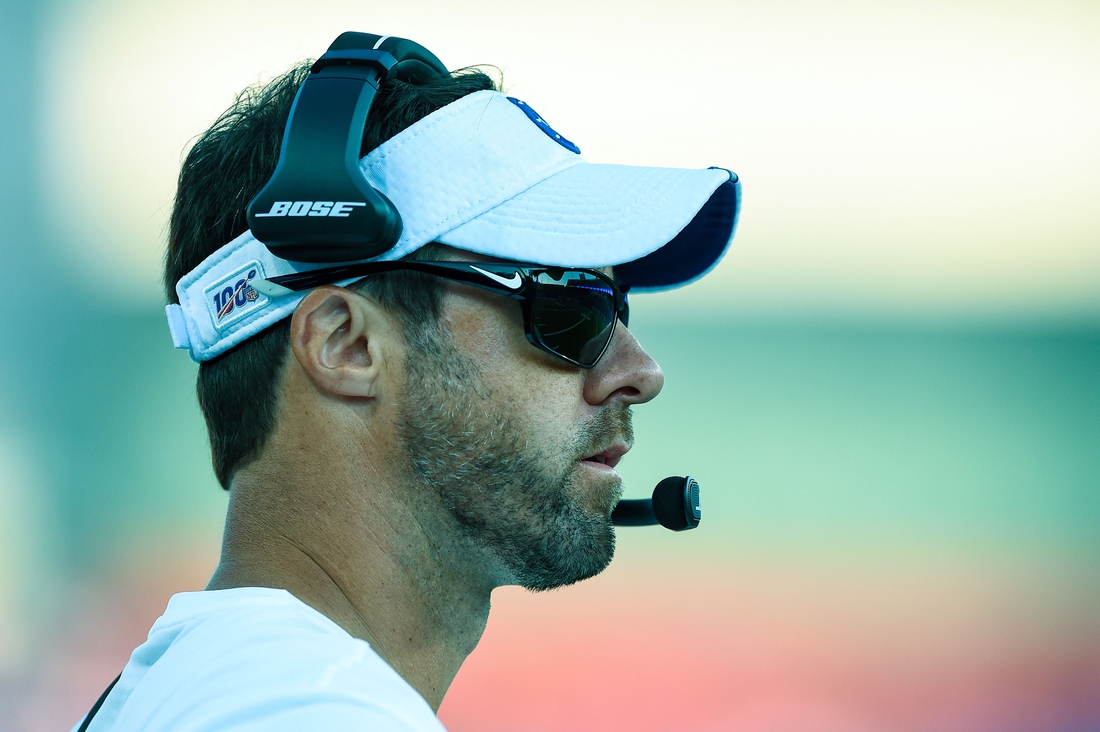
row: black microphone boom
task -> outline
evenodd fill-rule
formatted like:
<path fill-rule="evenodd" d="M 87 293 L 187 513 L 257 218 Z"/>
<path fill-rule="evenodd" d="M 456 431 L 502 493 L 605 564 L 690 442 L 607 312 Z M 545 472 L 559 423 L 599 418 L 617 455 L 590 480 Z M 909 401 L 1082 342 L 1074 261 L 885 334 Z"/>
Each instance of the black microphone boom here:
<path fill-rule="evenodd" d="M 693 529 L 699 525 L 701 516 L 699 495 L 700 491 L 699 484 L 690 476 L 672 476 L 661 481 L 655 488 L 651 499 L 631 499 L 619 501 L 612 513 L 611 520 L 617 526 L 642 526 L 659 524 L 671 530 L 678 531 Z"/>

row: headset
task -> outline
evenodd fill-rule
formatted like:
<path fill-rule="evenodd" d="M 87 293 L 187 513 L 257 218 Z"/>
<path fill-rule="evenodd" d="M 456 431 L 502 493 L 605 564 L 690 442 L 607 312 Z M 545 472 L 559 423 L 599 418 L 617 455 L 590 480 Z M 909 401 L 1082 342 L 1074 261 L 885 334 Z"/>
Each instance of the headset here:
<path fill-rule="evenodd" d="M 288 119 L 275 173 L 247 207 L 247 220 L 253 235 L 278 257 L 294 261 L 316 263 L 346 262 L 372 258 L 395 246 L 402 233 L 401 215 L 387 197 L 368 184 L 358 168 L 366 119 L 381 82 L 394 78 L 417 85 L 450 73 L 440 60 L 425 48 L 407 39 L 354 32 L 342 33 L 312 66 L 310 73 L 298 91 Z M 333 209 L 324 212 L 309 210 L 312 200 L 334 201 Z M 306 210 L 293 210 L 303 204 Z"/>
<path fill-rule="evenodd" d="M 254 237 L 281 259 L 313 263 L 349 262 L 376 257 L 395 245 L 402 234 L 401 214 L 386 196 L 369 185 L 358 168 L 367 118 L 380 85 L 391 78 L 418 85 L 450 74 L 446 66 L 430 51 L 409 39 L 345 31 L 312 66 L 293 103 L 284 132 L 279 159 L 273 175 L 247 207 L 247 221 Z M 700 523 L 699 484 L 690 476 L 662 479 L 649 499 L 621 500 L 612 513 L 612 521 L 619 526 L 661 525 L 676 532 L 694 528 Z M 317 200 L 334 202 L 325 211 L 315 210 Z"/>

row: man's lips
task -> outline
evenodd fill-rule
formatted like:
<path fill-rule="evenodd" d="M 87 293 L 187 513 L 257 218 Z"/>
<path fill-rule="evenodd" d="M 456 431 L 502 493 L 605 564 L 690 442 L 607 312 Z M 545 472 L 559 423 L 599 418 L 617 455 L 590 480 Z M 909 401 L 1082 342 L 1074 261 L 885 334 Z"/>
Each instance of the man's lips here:
<path fill-rule="evenodd" d="M 583 461 L 607 465 L 609 468 L 614 468 L 620 460 L 630 449 L 629 445 L 618 443 L 590 456 L 583 458 Z"/>

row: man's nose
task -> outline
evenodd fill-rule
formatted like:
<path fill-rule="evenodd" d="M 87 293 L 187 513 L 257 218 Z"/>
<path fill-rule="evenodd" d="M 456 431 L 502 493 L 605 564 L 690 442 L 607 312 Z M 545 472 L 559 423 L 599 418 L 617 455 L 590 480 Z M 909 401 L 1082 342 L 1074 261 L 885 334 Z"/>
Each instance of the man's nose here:
<path fill-rule="evenodd" d="M 626 326 L 619 322 L 612 340 L 600 361 L 586 373 L 584 396 L 587 402 L 593 405 L 599 405 L 614 397 L 626 404 L 641 404 L 649 401 L 658 395 L 663 387 L 664 377 L 660 366 L 649 356 Z"/>

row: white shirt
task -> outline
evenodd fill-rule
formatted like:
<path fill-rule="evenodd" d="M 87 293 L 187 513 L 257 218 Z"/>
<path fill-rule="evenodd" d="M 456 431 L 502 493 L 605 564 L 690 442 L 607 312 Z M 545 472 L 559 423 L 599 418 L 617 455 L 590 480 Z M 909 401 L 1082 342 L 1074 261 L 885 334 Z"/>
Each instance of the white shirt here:
<path fill-rule="evenodd" d="M 164 614 L 152 625 L 147 641 L 134 651 L 119 680 L 90 725 L 88 732 L 171 731 L 176 732 L 318 730 L 369 730 L 381 732 L 446 732 L 427 702 L 364 641 L 351 636 L 331 620 L 283 590 L 252 587 L 178 594 L 171 598 Z"/>

